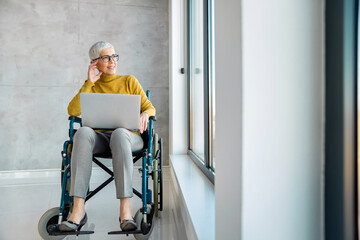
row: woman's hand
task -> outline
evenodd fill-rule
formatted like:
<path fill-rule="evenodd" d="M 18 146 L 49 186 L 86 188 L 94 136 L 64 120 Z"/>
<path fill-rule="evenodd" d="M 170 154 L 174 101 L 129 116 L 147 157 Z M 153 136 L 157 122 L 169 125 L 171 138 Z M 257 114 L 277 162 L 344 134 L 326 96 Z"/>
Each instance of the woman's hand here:
<path fill-rule="evenodd" d="M 91 64 L 89 65 L 88 74 L 88 80 L 94 83 L 99 79 L 102 73 L 103 72 L 100 72 L 96 75 L 95 73 L 96 65 L 98 61 L 97 59 L 95 62 L 91 61 Z"/>
<path fill-rule="evenodd" d="M 141 112 L 140 119 L 140 131 L 141 135 L 145 130 L 146 132 L 147 126 L 149 119 L 148 113 L 143 112 L 142 114 Z"/>

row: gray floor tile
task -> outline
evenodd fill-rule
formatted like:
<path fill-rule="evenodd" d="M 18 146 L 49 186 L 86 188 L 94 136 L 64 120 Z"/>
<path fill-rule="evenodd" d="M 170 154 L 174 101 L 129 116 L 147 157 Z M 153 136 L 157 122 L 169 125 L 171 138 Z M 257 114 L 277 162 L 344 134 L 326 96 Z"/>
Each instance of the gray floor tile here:
<path fill-rule="evenodd" d="M 57 174 L 51 174 L 46 178 L 41 178 L 35 173 L 30 174 L 31 178 L 27 177 L 10 179 L 12 173 L 6 173 L 7 181 L 5 181 L 0 186 L 1 195 L 0 200 L 0 239 L 5 240 L 17 240 L 21 239 L 32 240 L 36 240 L 41 239 L 38 233 L 38 221 L 45 211 L 60 204 L 60 185 Z M 124 235 L 107 235 L 108 231 L 120 230 L 118 219 L 119 215 L 119 201 L 115 196 L 115 187 L 113 182 L 87 202 L 86 209 L 89 219 L 83 230 L 90 229 L 94 230 L 95 234 L 77 237 L 70 236 L 63 239 L 68 240 L 107 239 L 126 239 L 130 240 L 135 239 L 132 235 L 128 236 Z M 154 226 L 153 233 L 149 239 L 159 240 L 161 239 L 172 240 L 182 239 L 175 223 L 174 218 L 173 209 L 171 205 L 171 180 L 168 169 L 164 169 L 164 209 Z M 107 175 L 95 170 L 90 185 L 94 187 L 99 183 L 101 179 L 106 179 Z M 132 201 L 132 213 L 134 214 L 141 206 L 141 201 L 135 195 Z M 141 179 L 135 169 L 134 178 L 134 186 L 140 190 Z M 5 177 L 0 172 L 0 179 Z"/>

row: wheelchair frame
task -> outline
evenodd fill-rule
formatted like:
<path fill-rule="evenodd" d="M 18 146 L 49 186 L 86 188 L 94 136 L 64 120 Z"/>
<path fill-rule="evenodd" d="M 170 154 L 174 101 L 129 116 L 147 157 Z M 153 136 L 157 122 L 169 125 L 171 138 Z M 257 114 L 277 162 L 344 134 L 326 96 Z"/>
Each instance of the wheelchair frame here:
<path fill-rule="evenodd" d="M 142 208 L 139 210 L 142 214 L 141 228 L 133 231 L 112 231 L 107 234 L 135 234 L 133 235 L 140 234 L 147 235 L 152 230 L 153 224 L 153 216 L 158 217 L 158 211 L 163 211 L 163 202 L 162 171 L 162 154 L 163 148 L 162 143 L 162 139 L 154 135 L 153 122 L 157 120 L 154 116 L 149 118 L 148 128 L 141 136 L 144 141 L 144 146 L 142 150 L 133 153 L 133 163 L 137 162 L 142 157 L 142 168 L 138 170 L 142 175 L 142 191 L 141 193 L 134 188 L 132 192 L 142 200 Z M 77 130 L 74 125 L 78 124 L 82 126 L 81 118 L 70 116 L 69 119 L 69 139 L 63 143 L 62 158 L 61 185 L 62 190 L 57 223 L 60 224 L 67 215 L 72 207 L 73 199 L 69 194 L 71 173 L 71 153 L 74 135 Z M 114 180 L 114 176 L 113 172 L 98 160 L 97 157 L 108 158 L 112 155 L 93 155 L 92 161 L 111 176 L 95 189 L 90 192 L 90 186 L 85 201 L 87 201 L 102 189 Z M 152 175 L 153 181 L 157 181 L 158 191 L 156 192 L 157 196 L 154 195 L 154 202 L 152 202 L 152 192 L 149 188 L 148 178 Z M 155 148 L 155 156 L 154 153 L 153 138 L 158 139 L 158 148 Z M 94 231 L 86 231 L 82 233 L 78 232 L 78 234 L 90 234 Z M 148 204 L 152 205 L 149 213 L 148 209 Z M 149 99 L 149 90 L 145 93 Z M 38 224 L 40 225 L 41 218 Z"/>

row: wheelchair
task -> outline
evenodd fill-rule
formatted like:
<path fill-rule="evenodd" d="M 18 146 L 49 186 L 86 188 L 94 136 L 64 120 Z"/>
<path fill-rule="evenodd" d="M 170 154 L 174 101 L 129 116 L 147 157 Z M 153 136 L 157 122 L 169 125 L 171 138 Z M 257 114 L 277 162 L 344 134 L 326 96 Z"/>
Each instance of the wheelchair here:
<path fill-rule="evenodd" d="M 163 176 L 162 172 L 163 156 L 163 141 L 153 129 L 153 123 L 157 119 L 150 116 L 147 129 L 141 136 L 144 142 L 144 147 L 139 151 L 133 152 L 133 164 L 142 158 L 142 165 L 139 170 L 142 178 L 142 186 L 141 193 L 133 187 L 133 193 L 142 200 L 142 206 L 135 214 L 134 219 L 137 225 L 137 229 L 133 231 L 111 231 L 107 234 L 133 234 L 136 239 L 141 240 L 145 240 L 149 238 L 152 232 L 155 222 L 159 215 L 159 211 L 163 211 Z M 70 190 L 71 170 L 71 157 L 74 134 L 77 130 L 75 125 L 82 126 L 81 118 L 71 116 L 69 119 L 69 140 L 65 141 L 63 145 L 63 149 L 61 153 L 62 157 L 61 174 L 61 195 L 60 206 L 49 209 L 42 215 L 38 223 L 38 231 L 41 237 L 46 240 L 60 240 L 70 235 L 91 234 L 95 231 L 78 231 L 65 234 L 50 234 L 47 229 L 51 224 L 59 224 L 67 219 L 72 210 L 73 199 L 69 194 Z M 98 160 L 98 158 L 111 158 L 111 152 L 107 155 L 93 155 L 92 161 L 102 169 L 109 174 L 109 178 L 93 190 L 89 189 L 85 201 L 90 199 L 102 189 L 115 179 L 112 171 Z M 149 178 L 152 177 L 153 191 L 149 188 Z M 145 93 L 149 99 L 149 90 Z"/>

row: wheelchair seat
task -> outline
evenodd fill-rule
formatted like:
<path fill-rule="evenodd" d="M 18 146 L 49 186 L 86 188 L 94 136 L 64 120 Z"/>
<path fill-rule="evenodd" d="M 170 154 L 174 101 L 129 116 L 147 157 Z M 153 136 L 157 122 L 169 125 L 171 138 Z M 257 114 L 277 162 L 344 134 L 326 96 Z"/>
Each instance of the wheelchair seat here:
<path fill-rule="evenodd" d="M 107 152 L 107 153 L 94 154 L 93 157 L 100 158 L 112 158 L 112 156 L 111 152 Z M 146 152 L 147 148 L 145 148 L 135 151 L 132 152 L 133 157 L 142 157 L 142 154 Z"/>

